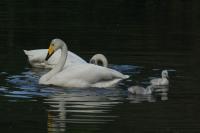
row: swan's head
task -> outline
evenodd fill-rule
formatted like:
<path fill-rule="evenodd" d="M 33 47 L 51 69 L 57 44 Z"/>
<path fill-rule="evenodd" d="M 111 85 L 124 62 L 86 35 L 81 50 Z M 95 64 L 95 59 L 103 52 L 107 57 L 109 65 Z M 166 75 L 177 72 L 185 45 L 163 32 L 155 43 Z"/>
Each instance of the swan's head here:
<path fill-rule="evenodd" d="M 108 62 L 106 57 L 102 54 L 96 54 L 90 59 L 90 63 L 93 64 L 101 66 L 108 67 Z"/>
<path fill-rule="evenodd" d="M 167 70 L 163 70 L 161 75 L 163 79 L 164 78 L 168 78 L 168 71 Z"/>
<path fill-rule="evenodd" d="M 48 52 L 46 57 L 45 60 L 48 60 L 54 53 L 56 51 L 61 48 L 61 47 L 65 45 L 65 42 L 63 40 L 59 39 L 53 39 L 50 44 L 49 49 L 48 47 Z"/>

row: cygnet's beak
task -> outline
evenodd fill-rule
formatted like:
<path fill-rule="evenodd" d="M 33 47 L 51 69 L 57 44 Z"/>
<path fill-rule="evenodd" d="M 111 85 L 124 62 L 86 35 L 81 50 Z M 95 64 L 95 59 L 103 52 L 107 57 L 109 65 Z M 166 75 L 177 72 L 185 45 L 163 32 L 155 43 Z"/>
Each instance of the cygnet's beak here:
<path fill-rule="evenodd" d="M 50 44 L 47 55 L 45 59 L 47 61 L 53 54 L 55 50 L 54 51 L 54 46 L 51 45 L 53 44 Z"/>

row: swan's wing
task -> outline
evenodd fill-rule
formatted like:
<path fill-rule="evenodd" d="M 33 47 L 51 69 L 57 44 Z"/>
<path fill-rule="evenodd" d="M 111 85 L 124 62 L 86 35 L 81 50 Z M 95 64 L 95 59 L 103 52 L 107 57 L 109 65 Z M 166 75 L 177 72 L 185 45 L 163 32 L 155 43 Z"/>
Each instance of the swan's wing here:
<path fill-rule="evenodd" d="M 24 50 L 25 55 L 27 55 L 29 63 L 34 67 L 38 67 L 42 68 L 45 67 L 44 61 L 45 59 L 46 53 L 47 55 L 47 50 L 45 49 L 39 49 L 37 50 Z"/>
<path fill-rule="evenodd" d="M 47 49 L 38 49 L 36 50 L 23 50 L 25 54 L 26 56 L 27 54 L 28 59 L 31 60 L 32 60 L 36 58 L 36 59 L 40 58 L 45 59 L 45 57 L 47 53 Z"/>
<path fill-rule="evenodd" d="M 24 52 L 27 56 L 30 64 L 34 67 L 49 68 L 53 68 L 58 62 L 61 54 L 61 50 L 57 50 L 51 57 L 48 61 L 45 61 L 45 58 L 47 54 L 47 49 L 38 49 L 34 50 L 24 50 Z M 72 52 L 68 51 L 68 55 L 67 60 L 65 66 L 72 65 L 70 64 L 77 63 L 85 63 L 87 62 L 80 57 Z"/>
<path fill-rule="evenodd" d="M 86 61 L 82 59 L 82 58 L 70 51 L 68 51 L 68 55 L 66 55 L 67 57 L 66 61 L 65 66 L 68 66 L 73 64 L 77 64 L 86 63 Z M 61 55 L 61 50 L 60 49 L 58 50 L 53 54 L 51 58 L 50 59 L 49 57 L 48 64 L 55 65 L 57 64 Z"/>
<path fill-rule="evenodd" d="M 38 49 L 34 50 L 24 50 L 24 53 L 27 55 L 29 63 L 34 67 L 45 68 L 51 68 L 56 64 L 58 59 L 59 59 L 60 55 L 60 51 L 56 51 L 54 55 L 47 61 L 45 61 L 45 60 L 47 53 L 47 49 Z"/>
<path fill-rule="evenodd" d="M 24 50 L 24 52 L 28 57 L 29 61 L 39 62 L 43 62 L 44 64 L 47 53 L 48 50 L 46 49 L 37 49 L 35 50 Z M 50 64 L 55 64 L 55 61 L 56 63 L 59 58 L 61 53 L 61 51 L 59 50 L 55 52 L 52 56 L 47 62 Z"/>
<path fill-rule="evenodd" d="M 56 74 L 56 75 L 49 80 L 49 84 L 51 84 L 68 87 L 79 87 L 83 86 L 83 87 L 87 86 L 89 87 L 94 86 L 96 87 L 105 85 L 105 86 L 109 86 L 108 82 L 110 82 L 110 84 L 129 77 L 129 76 L 121 74 L 120 72 L 107 68 L 91 64 L 79 64 L 77 65 L 73 65 Z M 100 83 L 101 83 L 103 84 L 99 84 Z"/>
<path fill-rule="evenodd" d="M 86 61 L 79 56 L 74 53 L 70 51 L 68 51 L 67 60 L 68 61 L 69 59 L 69 62 L 74 63 L 88 63 Z"/>
<path fill-rule="evenodd" d="M 65 67 L 70 65 L 75 64 L 87 63 L 87 62 L 77 55 L 70 51 L 68 51 L 68 55 L 66 55 L 67 57 L 65 64 Z M 49 57 L 48 64 L 55 65 L 57 64 L 61 55 L 61 50 L 60 49 L 58 50 L 53 54 L 51 58 L 50 59 Z"/>
<path fill-rule="evenodd" d="M 72 72 L 72 73 L 76 73 L 74 74 L 82 79 L 86 80 L 87 82 L 94 83 L 96 82 L 109 80 L 116 79 L 116 78 L 123 79 L 128 78 L 128 76 L 127 75 L 123 75 L 123 74 L 115 70 L 108 68 L 106 68 L 104 67 L 91 64 L 85 64 L 81 65 L 77 65 L 77 67 L 72 66 L 71 68 L 73 69 Z"/>

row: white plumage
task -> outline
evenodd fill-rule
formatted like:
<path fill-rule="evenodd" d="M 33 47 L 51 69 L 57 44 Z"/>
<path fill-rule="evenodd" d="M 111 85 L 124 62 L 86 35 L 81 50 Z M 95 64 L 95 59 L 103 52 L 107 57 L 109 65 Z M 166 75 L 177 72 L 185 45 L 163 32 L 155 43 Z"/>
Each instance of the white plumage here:
<path fill-rule="evenodd" d="M 61 55 L 61 51 L 60 49 L 55 52 L 48 61 L 45 61 L 45 58 L 47 54 L 48 50 L 49 49 L 37 49 L 35 50 L 24 50 L 24 53 L 27 55 L 29 63 L 32 65 L 30 66 L 41 68 L 52 68 L 57 64 L 59 59 Z M 70 51 L 68 51 L 67 59 L 65 65 L 65 67 L 75 63 L 79 64 L 84 63 L 88 63 L 80 57 L 74 53 Z"/>
<path fill-rule="evenodd" d="M 86 63 L 79 64 L 75 64 L 71 65 L 64 69 L 63 68 L 65 64 L 66 59 L 67 47 L 65 43 L 62 40 L 58 39 L 53 39 L 50 45 L 48 54 L 47 59 L 53 54 L 55 50 L 61 49 L 61 56 L 59 60 L 57 65 L 49 72 L 41 77 L 39 81 L 40 84 L 51 85 L 53 85 L 65 87 L 78 87 L 82 88 L 87 87 L 110 87 L 114 85 L 120 81 L 129 77 L 128 75 L 124 75 L 121 73 L 115 70 L 104 67 Z"/>
<path fill-rule="evenodd" d="M 93 64 L 100 65 L 101 66 L 108 67 L 108 61 L 106 57 L 102 54 L 96 54 L 90 59 L 90 63 Z"/>
<path fill-rule="evenodd" d="M 169 85 L 169 82 L 167 78 L 168 78 L 168 71 L 167 70 L 163 70 L 161 74 L 161 78 L 156 78 L 151 80 L 150 83 L 153 85 L 158 85 L 156 86 L 165 85 Z"/>
<path fill-rule="evenodd" d="M 45 58 L 47 54 L 48 50 L 49 49 L 37 49 L 35 50 L 24 50 L 24 53 L 27 55 L 28 59 L 29 62 L 32 67 L 45 68 L 52 68 L 57 64 L 59 59 L 61 55 L 61 51 L 60 49 L 55 52 L 48 61 L 45 61 Z M 66 67 L 73 64 L 82 64 L 87 63 L 86 61 L 76 54 L 70 51 L 68 51 L 67 59 L 64 67 Z M 102 54 L 96 54 L 91 58 L 89 63 L 95 64 L 97 65 L 101 65 L 105 67 L 109 66 L 108 65 L 108 62 L 106 57 Z M 101 63 L 103 64 L 98 64 Z"/>

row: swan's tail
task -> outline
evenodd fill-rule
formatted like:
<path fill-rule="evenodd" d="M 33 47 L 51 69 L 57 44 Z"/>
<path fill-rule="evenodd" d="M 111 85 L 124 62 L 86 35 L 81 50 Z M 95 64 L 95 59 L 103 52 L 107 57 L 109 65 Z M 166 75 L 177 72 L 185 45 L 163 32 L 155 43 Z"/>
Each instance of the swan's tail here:
<path fill-rule="evenodd" d="M 125 75 L 124 74 L 123 79 L 126 79 L 130 77 L 129 75 Z"/>
<path fill-rule="evenodd" d="M 31 51 L 25 50 L 22 51 L 26 54 L 24 55 L 28 55 L 26 56 L 31 57 L 33 56 Z"/>
<path fill-rule="evenodd" d="M 26 55 L 28 56 L 29 55 L 29 51 L 27 50 L 23 50 Z"/>

